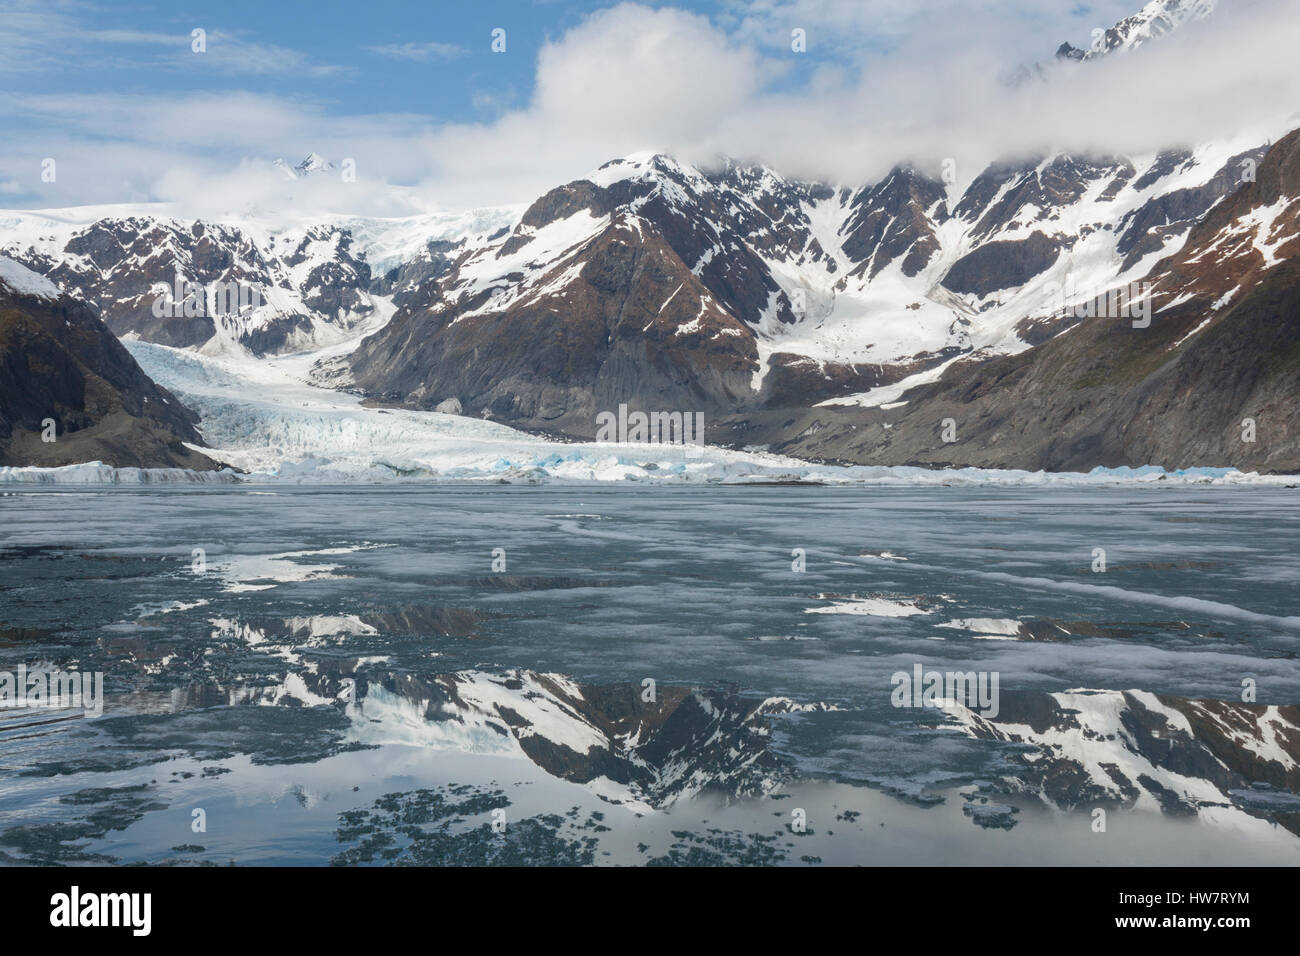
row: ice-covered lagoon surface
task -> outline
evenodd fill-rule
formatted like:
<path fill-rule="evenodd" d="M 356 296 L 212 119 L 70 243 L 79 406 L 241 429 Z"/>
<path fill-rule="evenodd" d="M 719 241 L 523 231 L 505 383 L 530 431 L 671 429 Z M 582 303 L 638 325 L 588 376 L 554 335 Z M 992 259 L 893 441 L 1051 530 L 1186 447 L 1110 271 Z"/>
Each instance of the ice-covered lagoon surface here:
<path fill-rule="evenodd" d="M 7 485 L 0 496 L 0 672 L 41 665 L 105 674 L 105 716 L 0 711 L 0 857 L 6 861 L 286 863 L 1136 863 L 1300 863 L 1300 607 L 1300 528 L 1294 488 L 1159 487 L 1040 488 L 309 485 L 43 489 Z M 984 718 L 962 708 L 894 707 L 893 673 L 930 670 L 998 675 L 998 713 Z M 1092 572 L 1096 547 L 1106 549 L 1106 572 Z M 1242 703 L 1243 681 L 1253 681 L 1256 702 Z"/>

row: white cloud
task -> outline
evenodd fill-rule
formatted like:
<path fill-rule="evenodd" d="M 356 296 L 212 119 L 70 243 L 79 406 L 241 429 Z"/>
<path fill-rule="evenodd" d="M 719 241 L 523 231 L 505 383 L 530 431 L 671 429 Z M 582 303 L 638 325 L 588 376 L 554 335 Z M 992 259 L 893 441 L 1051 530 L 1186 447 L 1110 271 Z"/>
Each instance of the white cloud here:
<path fill-rule="evenodd" d="M 87 12 L 84 4 L 51 2 L 47 0 L 10 0 L 0 19 L 0 73 L 28 74 L 48 70 L 66 71 L 88 61 L 100 68 L 113 68 L 137 73 L 144 69 L 203 69 L 223 74 L 262 76 L 280 74 L 320 77 L 346 73 L 348 68 L 318 62 L 300 50 L 254 40 L 245 30 L 224 30 L 215 25 L 205 26 L 206 52 L 193 52 L 190 29 L 173 33 L 128 29 L 92 29 L 74 14 Z"/>
<path fill-rule="evenodd" d="M 806 31 L 809 51 L 819 48 L 854 49 L 889 47 L 912 36 L 944 29 L 946 24 L 979 22 L 997 25 L 1004 47 L 1024 54 L 1034 42 L 1045 49 L 1074 38 L 1076 30 L 1088 38 L 1091 28 L 1104 28 L 1135 12 L 1142 0 L 1100 0 L 1075 4 L 1062 11 L 1062 4 L 1030 0 L 726 0 L 720 20 L 730 31 L 744 41 L 763 47 L 789 49 L 792 28 Z"/>
<path fill-rule="evenodd" d="M 280 203 L 396 216 L 413 210 L 404 206 L 419 199 L 394 200 L 389 182 L 418 182 L 430 169 L 414 146 L 427 131 L 427 117 L 393 113 L 348 117 L 330 115 L 327 104 L 243 92 L 180 95 L 74 94 L 27 97 L 0 94 L 0 125 L 38 128 L 0 154 L 0 175 L 22 186 L 22 205 L 45 208 L 103 202 L 167 200 L 206 210 L 238 210 L 253 205 L 266 210 Z M 313 150 L 340 165 L 343 158 L 354 159 L 358 181 L 344 184 L 339 171 L 290 183 L 270 165 L 278 157 L 296 163 Z M 57 162 L 57 180 L 50 184 L 41 180 L 41 160 L 47 156 Z"/>
<path fill-rule="evenodd" d="M 409 114 L 338 115 L 328 103 L 246 93 L 0 97 L 0 113 L 38 120 L 43 132 L 22 132 L 0 157 L 0 175 L 22 184 L 32 182 L 41 156 L 60 155 L 60 202 L 110 201 L 140 194 L 177 199 L 245 194 L 267 202 L 260 170 L 278 155 L 293 161 L 313 150 L 334 161 L 355 157 L 361 182 L 344 196 L 351 212 L 367 201 L 380 206 L 382 181 L 421 185 L 420 194 L 442 205 L 522 202 L 628 152 L 654 148 L 703 161 L 720 153 L 768 162 L 791 174 L 853 184 L 874 181 L 900 160 L 934 165 L 954 157 L 964 178 L 995 158 L 1024 156 L 1048 150 L 1134 154 L 1258 129 L 1277 132 L 1300 103 L 1300 73 L 1291 66 L 1300 41 L 1300 6 L 1288 0 L 1242 0 L 1137 51 L 1080 64 L 1053 62 L 1050 56 L 1066 35 L 1036 33 L 1011 16 L 1029 1 L 981 0 L 971 7 L 952 0 L 880 0 L 870 5 L 889 37 L 886 48 L 870 51 L 872 26 L 853 4 L 768 0 L 742 19 L 735 9 L 715 21 L 682 10 L 625 4 L 594 13 L 570 31 L 544 44 L 537 58 L 535 87 L 528 103 L 488 122 L 448 124 Z M 812 26 L 807 55 L 761 41 L 762 24 L 784 23 L 788 8 L 839 34 L 841 45 L 859 50 L 852 58 L 819 55 Z M 1037 60 L 1047 67 L 1045 77 L 1009 87 L 1005 78 L 1016 66 Z M 42 184 L 20 201 L 50 206 L 56 194 Z M 334 201 L 323 185 L 298 185 L 294 200 L 320 189 L 319 202 Z M 1110 6 L 1108 0 L 1079 15 L 1080 22 Z"/>
<path fill-rule="evenodd" d="M 433 132 L 426 144 L 430 162 L 435 163 L 434 186 L 478 204 L 500 199 L 521 202 L 542 189 L 582 174 L 616 156 L 644 149 L 675 151 L 706 140 L 724 116 L 750 108 L 772 70 L 755 50 L 734 43 L 702 16 L 670 8 L 656 10 L 625 4 L 598 12 L 560 38 L 544 45 L 539 55 L 533 99 L 527 107 L 504 114 L 493 123 L 450 125 Z"/>
<path fill-rule="evenodd" d="M 1255 130 L 1276 131 L 1300 105 L 1300 72 L 1293 68 L 1293 51 L 1300 46 L 1300 6 L 1285 0 L 1223 5 L 1221 12 L 1133 52 L 1081 64 L 1052 61 L 1059 37 L 1018 40 L 1019 60 L 1007 51 L 1008 20 L 984 15 L 992 9 L 1012 10 L 1025 4 L 987 0 L 963 15 L 955 1 L 936 0 L 927 7 L 947 14 L 898 39 L 891 51 L 866 59 L 858 72 L 830 60 L 795 90 L 782 87 L 793 53 L 766 56 L 695 15 L 628 4 L 600 12 L 541 51 L 534 102 L 487 125 L 450 126 L 437 131 L 428 142 L 439 169 L 434 185 L 485 200 L 505 188 L 514 202 L 630 151 L 655 148 L 703 161 L 720 154 L 767 162 L 793 174 L 845 183 L 873 182 L 901 160 L 934 167 L 949 156 L 968 172 L 1000 157 L 1020 157 L 1060 148 L 1078 153 L 1133 154 Z M 1046 66 L 1046 76 L 1012 87 L 1006 81 L 1014 68 L 1037 59 Z M 890 1 L 872 7 L 902 15 L 916 4 Z M 849 17 L 855 5 L 830 4 Z"/>
<path fill-rule="evenodd" d="M 446 61 L 468 55 L 468 50 L 456 44 L 433 41 L 426 42 L 412 42 L 365 47 L 368 51 L 391 59 L 405 60 L 417 62 Z"/>
<path fill-rule="evenodd" d="M 349 68 L 331 64 L 320 63 L 301 51 L 274 44 L 263 43 L 250 39 L 245 33 L 216 29 L 207 31 L 205 52 L 198 53 L 191 51 L 188 34 L 184 38 L 183 49 L 179 51 L 172 64 L 178 67 L 215 69 L 224 73 L 243 75 L 291 75 L 321 77 L 348 72 Z"/>

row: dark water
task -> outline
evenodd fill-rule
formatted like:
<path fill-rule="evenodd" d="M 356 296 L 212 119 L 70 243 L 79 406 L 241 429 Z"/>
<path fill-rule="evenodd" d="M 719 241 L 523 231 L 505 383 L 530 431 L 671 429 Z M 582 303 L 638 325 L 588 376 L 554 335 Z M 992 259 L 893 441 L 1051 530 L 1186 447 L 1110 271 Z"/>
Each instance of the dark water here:
<path fill-rule="evenodd" d="M 106 706 L 98 719 L 70 709 L 0 709 L 0 858 L 8 862 L 350 863 L 1135 863 L 1300 862 L 1300 520 L 1293 488 L 982 489 L 416 487 L 259 488 L 15 492 L 0 495 L 0 670 L 103 672 Z M 965 698 L 948 707 L 896 706 L 894 674 L 935 671 L 997 676 L 996 711 Z"/>

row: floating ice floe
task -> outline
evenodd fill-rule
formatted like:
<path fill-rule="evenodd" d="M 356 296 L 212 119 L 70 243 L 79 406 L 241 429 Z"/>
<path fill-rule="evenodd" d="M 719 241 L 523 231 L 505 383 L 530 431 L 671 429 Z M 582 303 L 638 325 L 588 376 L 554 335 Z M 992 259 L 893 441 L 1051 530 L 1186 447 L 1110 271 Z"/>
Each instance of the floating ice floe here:
<path fill-rule="evenodd" d="M 935 625 L 936 627 L 970 631 L 977 639 L 994 640 L 1016 640 L 1021 630 L 1021 622 L 1014 619 L 976 618 L 967 619 L 958 619 Z"/>
<path fill-rule="evenodd" d="M 837 600 L 832 605 L 806 609 L 804 613 L 829 614 L 842 614 L 884 617 L 904 617 L 927 614 L 931 612 L 911 601 L 899 600 L 876 597 L 860 598 L 853 596 L 847 599 Z M 830 595 L 818 595 L 819 598 L 826 598 Z"/>

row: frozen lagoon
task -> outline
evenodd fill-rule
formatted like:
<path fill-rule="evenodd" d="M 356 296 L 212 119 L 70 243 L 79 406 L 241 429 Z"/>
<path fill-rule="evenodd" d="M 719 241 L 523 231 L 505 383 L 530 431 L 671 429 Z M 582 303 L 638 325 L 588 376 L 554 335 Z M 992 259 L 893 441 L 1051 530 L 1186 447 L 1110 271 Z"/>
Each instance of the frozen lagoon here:
<path fill-rule="evenodd" d="M 37 489 L 9 484 L 0 499 L 0 670 L 38 665 L 105 674 L 103 718 L 0 711 L 0 849 L 10 861 L 408 862 L 1137 863 L 1300 862 L 1300 667 L 1296 661 L 1300 535 L 1293 488 L 1172 485 L 1109 487 L 877 487 L 292 485 Z M 891 674 L 925 670 L 998 673 L 1001 701 L 994 720 L 958 707 L 895 708 Z M 1094 573 L 1094 548 L 1106 549 L 1106 571 Z M 207 830 L 193 832 L 194 809 L 203 809 Z"/>

